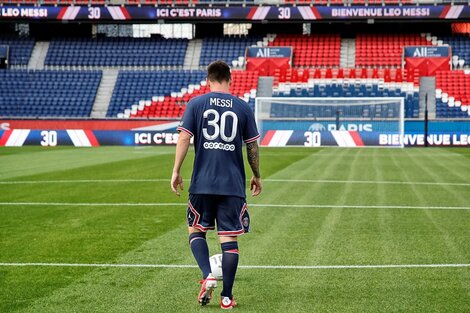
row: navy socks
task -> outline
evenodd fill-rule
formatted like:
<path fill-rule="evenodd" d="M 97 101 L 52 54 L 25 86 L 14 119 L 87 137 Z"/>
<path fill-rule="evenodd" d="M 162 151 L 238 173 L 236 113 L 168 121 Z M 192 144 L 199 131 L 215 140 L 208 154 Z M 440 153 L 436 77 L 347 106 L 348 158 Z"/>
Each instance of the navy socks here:
<path fill-rule="evenodd" d="M 220 296 L 233 298 L 232 291 L 238 265 L 239 255 L 238 246 L 238 242 L 227 242 L 221 244 L 223 255 L 222 261 L 223 281 L 223 289 Z M 192 252 L 203 275 L 203 280 L 211 273 L 211 269 L 209 259 L 209 251 L 206 239 L 206 234 L 201 232 L 197 232 L 189 235 L 189 242 Z"/>
<path fill-rule="evenodd" d="M 208 246 L 206 240 L 206 234 L 201 232 L 196 232 L 189 235 L 189 243 L 193 254 L 203 275 L 203 279 L 207 278 L 207 276 L 211 273 L 211 269 L 209 259 L 209 251 Z"/>
<path fill-rule="evenodd" d="M 223 252 L 222 264 L 223 278 L 223 289 L 221 293 L 221 297 L 228 297 L 232 300 L 232 291 L 236 273 L 238 265 L 239 255 L 238 247 L 238 242 L 227 242 L 220 244 Z"/>

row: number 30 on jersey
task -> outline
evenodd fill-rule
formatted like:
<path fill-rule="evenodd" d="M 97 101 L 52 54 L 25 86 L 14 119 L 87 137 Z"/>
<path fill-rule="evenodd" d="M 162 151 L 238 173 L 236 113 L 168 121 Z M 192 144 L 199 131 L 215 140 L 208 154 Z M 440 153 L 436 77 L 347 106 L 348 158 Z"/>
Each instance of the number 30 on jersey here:
<path fill-rule="evenodd" d="M 221 139 L 226 142 L 232 142 L 237 134 L 238 117 L 234 112 L 230 111 L 223 112 L 220 116 L 217 111 L 213 109 L 209 109 L 203 113 L 203 117 L 207 120 L 207 124 L 213 127 L 214 131 L 211 135 L 207 128 L 203 128 L 203 133 L 204 137 L 208 140 L 213 140 L 217 139 L 220 135 Z M 226 131 L 227 117 L 230 116 L 232 121 L 231 133 L 227 137 Z"/>

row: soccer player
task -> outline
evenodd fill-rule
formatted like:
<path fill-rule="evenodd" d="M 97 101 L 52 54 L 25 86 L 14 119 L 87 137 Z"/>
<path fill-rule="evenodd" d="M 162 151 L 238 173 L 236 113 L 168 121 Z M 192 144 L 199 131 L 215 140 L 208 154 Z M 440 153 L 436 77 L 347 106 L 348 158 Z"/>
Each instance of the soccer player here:
<path fill-rule="evenodd" d="M 178 128 L 179 134 L 171 183 L 172 190 L 179 196 L 178 186 L 183 191 L 183 180 L 179 172 L 189 148 L 191 137 L 194 137 L 195 157 L 189 193 L 187 216 L 190 248 L 202 273 L 203 278 L 198 300 L 201 305 L 207 305 L 211 299 L 213 290 L 218 284 L 211 272 L 208 246 L 206 240 L 206 231 L 215 229 L 216 224 L 223 255 L 222 260 L 223 282 L 220 305 L 224 309 L 231 309 L 236 305 L 232 291 L 238 264 L 239 254 L 237 237 L 249 231 L 250 218 L 247 210 L 245 190 L 245 175 L 242 148 L 242 142 L 246 143 L 248 161 L 253 173 L 250 183 L 250 189 L 253 196 L 260 195 L 262 188 L 259 166 L 259 156 L 257 140 L 259 137 L 253 113 L 246 102 L 230 94 L 231 78 L 230 68 L 225 62 L 215 61 L 207 67 L 207 82 L 210 92 L 192 99 L 187 105 L 186 110 Z"/>

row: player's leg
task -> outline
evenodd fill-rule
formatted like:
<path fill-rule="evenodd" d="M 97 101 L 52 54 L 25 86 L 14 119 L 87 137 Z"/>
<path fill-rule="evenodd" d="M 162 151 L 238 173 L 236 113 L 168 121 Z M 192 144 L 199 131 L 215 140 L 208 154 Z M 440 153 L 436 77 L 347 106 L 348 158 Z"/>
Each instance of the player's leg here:
<path fill-rule="evenodd" d="M 217 281 L 211 274 L 211 269 L 209 259 L 209 251 L 206 239 L 206 231 L 215 228 L 215 217 L 212 209 L 211 199 L 206 196 L 191 194 L 189 198 L 187 214 L 189 238 L 189 244 L 194 257 L 202 273 L 203 277 L 200 290 L 198 297 L 198 302 L 202 305 L 208 304 L 212 296 L 212 291 L 217 285 Z"/>
<path fill-rule="evenodd" d="M 221 307 L 224 309 L 230 309 L 236 305 L 232 292 L 238 266 L 239 256 L 238 243 L 237 236 L 245 233 L 249 231 L 249 216 L 246 207 L 245 199 L 236 197 L 224 197 L 219 204 L 217 211 L 217 223 L 219 239 L 220 241 L 223 254 L 222 260 L 223 282 L 223 289 L 221 293 Z"/>
<path fill-rule="evenodd" d="M 225 309 L 229 309 L 236 305 L 235 301 L 234 301 L 232 292 L 239 260 L 238 242 L 236 236 L 220 236 L 219 238 L 221 245 L 223 255 L 222 260 L 223 284 L 223 289 L 221 293 L 221 307 Z"/>
<path fill-rule="evenodd" d="M 209 259 L 209 251 L 208 246 L 206 240 L 206 233 L 194 227 L 188 227 L 189 237 L 189 244 L 193 255 L 202 273 L 202 278 L 206 279 L 211 272 L 211 269 Z"/>

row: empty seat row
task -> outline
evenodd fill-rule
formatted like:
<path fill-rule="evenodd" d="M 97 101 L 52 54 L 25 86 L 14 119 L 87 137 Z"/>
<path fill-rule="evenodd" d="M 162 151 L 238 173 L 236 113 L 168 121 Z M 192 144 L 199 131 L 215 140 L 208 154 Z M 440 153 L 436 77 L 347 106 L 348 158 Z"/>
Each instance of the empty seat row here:
<path fill-rule="evenodd" d="M 436 116 L 443 118 L 466 118 L 470 117 L 470 96 L 468 92 L 470 89 L 470 71 L 457 70 L 455 71 L 440 71 L 436 72 Z"/>
<path fill-rule="evenodd" d="M 269 43 L 269 46 L 287 46 L 293 48 L 293 64 L 296 66 L 340 66 L 341 39 L 339 34 L 332 34 L 330 35 L 277 35 L 273 41 Z"/>
<path fill-rule="evenodd" d="M 184 112 L 187 102 L 194 97 L 209 92 L 209 89 L 204 81 L 197 81 L 201 77 L 196 77 L 196 80 L 179 90 L 176 90 L 167 95 L 154 96 L 150 98 L 143 98 L 139 101 L 129 106 L 123 111 L 117 114 L 117 117 L 124 118 L 173 117 L 180 117 Z M 258 72 L 232 70 L 232 83 L 230 91 L 232 94 L 244 99 L 254 110 L 254 102 L 258 81 Z"/>
<path fill-rule="evenodd" d="M 173 92 L 177 92 L 192 83 L 199 83 L 205 79 L 205 71 L 181 71 L 160 71 L 156 72 L 134 71 L 120 71 L 117 80 L 113 93 L 108 111 L 107 116 L 112 117 L 116 117 L 118 113 L 122 113 L 126 109 L 137 103 L 141 100 L 151 99 L 155 96 L 168 96 Z"/>
<path fill-rule="evenodd" d="M 320 118 L 327 118 L 334 119 L 339 115 L 351 118 L 361 118 L 379 119 L 383 118 L 388 119 L 396 119 L 400 116 L 399 107 L 396 105 L 385 104 L 379 105 L 358 105 L 345 108 L 337 108 L 330 106 L 323 106 L 301 105 L 289 106 L 279 103 L 274 103 L 271 105 L 270 116 L 276 118 Z"/>
<path fill-rule="evenodd" d="M 40 70 L 35 71 L 15 70 L 0 70 L 0 115 L 4 117 L 89 117 L 101 79 L 102 74 L 101 71 L 79 71 L 81 72 Z"/>
<path fill-rule="evenodd" d="M 256 36 L 248 36 L 246 37 L 212 37 L 204 38 L 201 52 L 199 64 L 202 66 L 207 66 L 211 62 L 218 59 L 222 60 L 228 63 L 228 64 L 232 64 L 232 61 L 237 59 L 241 56 L 245 55 L 246 48 L 256 44 L 262 37 Z"/>
<path fill-rule="evenodd" d="M 470 64 L 470 36 L 466 35 L 455 35 L 451 36 L 442 36 L 438 38 L 444 42 L 444 43 L 449 44 L 452 48 L 452 55 L 454 56 L 458 56 L 458 59 L 462 59 L 465 60 L 464 64 Z"/>
<path fill-rule="evenodd" d="M 403 48 L 406 46 L 427 46 L 432 44 L 421 34 L 358 34 L 356 37 L 356 66 L 375 66 L 379 67 L 386 66 L 401 66 L 402 60 Z"/>
<path fill-rule="evenodd" d="M 0 37 L 0 45 L 5 45 L 9 46 L 9 65 L 27 65 L 31 56 L 35 44 L 35 40 L 33 38 L 25 37 L 19 37 L 21 38 L 13 37 Z"/>
<path fill-rule="evenodd" d="M 405 117 L 410 118 L 415 118 L 419 117 L 419 98 L 418 89 L 411 84 L 407 83 L 400 84 L 398 83 L 386 84 L 382 81 L 377 80 L 373 81 L 358 81 L 353 84 L 347 83 L 338 83 L 331 80 L 324 80 L 316 83 L 312 80 L 305 84 L 298 84 L 282 83 L 274 88 L 273 96 L 288 97 L 365 97 L 369 98 L 376 97 L 399 97 L 405 99 Z M 377 116 L 372 111 L 368 111 L 371 115 L 361 117 L 388 117 L 386 116 Z"/>
<path fill-rule="evenodd" d="M 68 39 L 55 39 L 51 41 L 47 56 L 46 55 L 45 65 L 68 65 L 91 66 L 182 66 L 184 62 L 188 41 L 184 39 L 141 38 L 102 38 L 94 39 L 82 38 Z"/>

